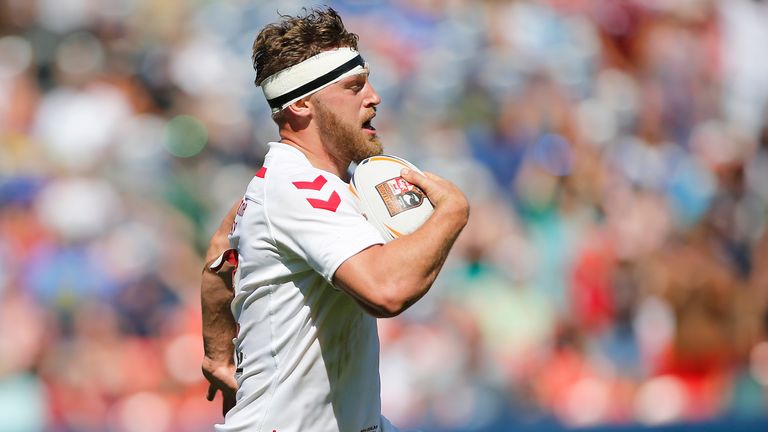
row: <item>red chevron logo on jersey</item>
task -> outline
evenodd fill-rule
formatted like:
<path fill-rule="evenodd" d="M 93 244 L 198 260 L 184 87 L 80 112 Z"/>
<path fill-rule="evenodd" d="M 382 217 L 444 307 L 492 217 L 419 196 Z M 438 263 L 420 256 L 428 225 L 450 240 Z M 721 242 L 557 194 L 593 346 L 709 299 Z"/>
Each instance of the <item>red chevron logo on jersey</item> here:
<path fill-rule="evenodd" d="M 307 200 L 313 208 L 328 210 L 332 212 L 336 211 L 341 201 L 339 194 L 335 191 L 333 191 L 328 200 L 324 200 L 311 198 L 307 198 Z"/>
<path fill-rule="evenodd" d="M 312 198 L 306 198 L 310 205 L 314 208 L 326 210 L 334 212 L 336 211 L 341 201 L 339 194 L 335 191 L 333 191 L 327 200 Z M 320 191 L 327 182 L 326 178 L 319 174 L 312 182 L 304 181 L 291 182 L 297 189 L 304 190 L 311 190 Z"/>
<path fill-rule="evenodd" d="M 293 182 L 293 185 L 298 189 L 302 190 L 306 189 L 320 191 L 327 181 L 322 175 L 318 175 L 312 182 L 302 181 Z"/>

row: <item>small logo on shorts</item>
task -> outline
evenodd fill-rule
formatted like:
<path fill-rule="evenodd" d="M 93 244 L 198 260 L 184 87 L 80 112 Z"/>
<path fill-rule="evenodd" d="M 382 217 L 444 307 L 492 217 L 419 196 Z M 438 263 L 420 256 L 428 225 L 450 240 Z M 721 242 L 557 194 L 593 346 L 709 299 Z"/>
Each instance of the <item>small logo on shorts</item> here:
<path fill-rule="evenodd" d="M 391 217 L 408 210 L 420 206 L 425 198 L 424 192 L 401 177 L 396 177 L 376 185 L 376 189 L 383 200 Z"/>

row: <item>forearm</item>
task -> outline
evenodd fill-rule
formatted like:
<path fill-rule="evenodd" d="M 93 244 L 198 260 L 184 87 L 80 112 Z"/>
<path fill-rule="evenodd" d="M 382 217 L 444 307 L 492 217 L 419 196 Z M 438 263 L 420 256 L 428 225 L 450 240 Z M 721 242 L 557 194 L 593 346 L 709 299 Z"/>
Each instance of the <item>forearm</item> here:
<path fill-rule="evenodd" d="M 236 323 L 231 312 L 231 304 L 234 294 L 231 278 L 232 265 L 225 262 L 220 269 L 210 269 L 211 264 L 229 248 L 228 233 L 232 224 L 238 204 L 235 204 L 224 218 L 210 242 L 206 255 L 206 263 L 202 272 L 201 289 L 201 297 L 204 350 L 206 361 L 212 361 L 219 364 L 233 364 L 233 340 L 236 335 Z"/>
<path fill-rule="evenodd" d="M 336 284 L 356 298 L 361 305 L 372 314 L 379 317 L 389 317 L 401 313 L 428 292 L 444 263 L 453 244 L 466 223 L 467 217 L 467 208 L 455 210 L 438 209 L 421 227 L 411 234 L 401 237 L 383 245 L 372 247 L 349 259 L 337 272 L 335 280 Z"/>
<path fill-rule="evenodd" d="M 334 275 L 334 283 L 352 296 L 370 313 L 381 318 L 398 315 L 424 295 L 428 291 L 444 263 L 453 244 L 467 222 L 469 214 L 469 205 L 463 193 L 452 183 L 433 174 L 404 169 L 401 174 L 404 179 L 422 189 L 434 206 L 434 212 L 423 225 L 412 233 L 398 238 L 388 243 L 367 248 L 342 263 Z"/>
<path fill-rule="evenodd" d="M 234 348 L 232 340 L 236 335 L 236 324 L 230 308 L 234 294 L 232 290 L 220 276 L 206 268 L 202 273 L 201 295 L 204 353 L 206 358 L 219 363 L 233 363 L 233 352 Z"/>
<path fill-rule="evenodd" d="M 458 215 L 447 215 L 437 211 L 425 223 L 422 227 L 410 235 L 398 238 L 383 246 L 377 277 L 389 291 L 390 296 L 403 302 L 403 309 L 408 307 L 424 295 L 430 288 L 443 266 L 452 246 L 466 223 L 466 219 Z"/>

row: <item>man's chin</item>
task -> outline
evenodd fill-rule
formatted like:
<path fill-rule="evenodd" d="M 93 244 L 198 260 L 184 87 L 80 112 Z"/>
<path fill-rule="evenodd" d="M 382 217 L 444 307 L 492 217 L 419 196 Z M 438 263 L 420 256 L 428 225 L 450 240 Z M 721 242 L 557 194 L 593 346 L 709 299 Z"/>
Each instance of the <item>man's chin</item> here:
<path fill-rule="evenodd" d="M 380 141 L 376 140 L 368 142 L 369 146 L 366 147 L 364 151 L 359 152 L 353 159 L 353 162 L 358 163 L 367 158 L 383 154 L 383 147 Z"/>
<path fill-rule="evenodd" d="M 377 136 L 371 140 L 372 147 L 371 145 L 370 153 L 371 153 L 368 157 L 376 156 L 379 155 L 383 154 L 383 145 Z"/>

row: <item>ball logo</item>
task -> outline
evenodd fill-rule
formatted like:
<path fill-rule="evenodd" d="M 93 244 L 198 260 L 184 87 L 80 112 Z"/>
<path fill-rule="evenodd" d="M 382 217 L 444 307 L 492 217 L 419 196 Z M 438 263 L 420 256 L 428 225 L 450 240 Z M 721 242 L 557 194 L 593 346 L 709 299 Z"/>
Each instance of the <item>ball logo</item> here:
<path fill-rule="evenodd" d="M 424 199 L 424 193 L 417 187 L 408 182 L 401 177 L 396 177 L 374 186 L 384 202 L 390 215 L 394 216 L 407 210 L 421 206 Z"/>

